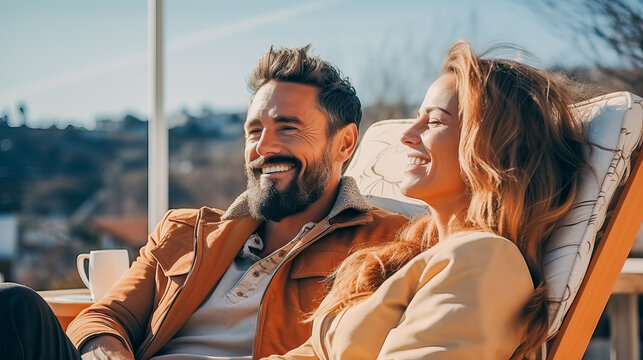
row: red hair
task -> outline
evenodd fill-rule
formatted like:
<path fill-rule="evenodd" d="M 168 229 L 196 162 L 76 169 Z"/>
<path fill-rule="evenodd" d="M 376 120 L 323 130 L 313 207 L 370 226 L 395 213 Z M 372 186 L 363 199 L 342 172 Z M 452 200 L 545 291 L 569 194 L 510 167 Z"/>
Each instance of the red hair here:
<path fill-rule="evenodd" d="M 454 231 L 469 229 L 492 232 L 508 239 L 516 244 L 529 268 L 536 289 L 523 311 L 523 320 L 528 326 L 528 336 L 516 351 L 513 358 L 520 359 L 536 356 L 546 339 L 549 325 L 547 308 L 546 287 L 542 272 L 545 245 L 557 222 L 571 207 L 578 189 L 580 173 L 585 164 L 582 148 L 586 143 L 581 124 L 571 113 L 569 106 L 579 100 L 580 93 L 565 76 L 513 61 L 496 59 L 483 59 L 475 54 L 467 42 L 457 42 L 451 46 L 445 58 L 442 72 L 455 75 L 459 106 L 459 115 L 462 122 L 459 147 L 459 158 L 461 173 L 467 187 L 470 201 L 466 210 L 455 216 L 449 227 Z M 332 286 L 323 305 L 314 312 L 309 320 L 338 312 L 370 295 L 391 275 L 414 257 L 439 241 L 436 225 L 431 216 L 427 215 L 414 220 L 403 230 L 394 242 L 355 251 L 330 275 L 329 282 Z"/>

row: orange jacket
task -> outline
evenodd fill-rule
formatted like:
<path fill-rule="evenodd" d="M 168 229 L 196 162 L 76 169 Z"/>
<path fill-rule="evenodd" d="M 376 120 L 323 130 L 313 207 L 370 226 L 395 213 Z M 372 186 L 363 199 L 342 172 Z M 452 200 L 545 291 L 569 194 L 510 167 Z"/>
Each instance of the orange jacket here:
<path fill-rule="evenodd" d="M 101 299 L 80 314 L 68 327 L 67 334 L 77 348 L 92 337 L 103 334 L 110 334 L 118 338 L 139 359 L 147 359 L 160 350 L 184 324 L 215 286 L 247 239 L 260 224 L 248 216 L 222 220 L 223 211 L 204 207 L 199 210 L 192 209 L 170 210 L 157 226 L 130 269 L 117 284 Z M 407 221 L 405 217 L 382 210 L 350 207 L 336 215 L 321 221 L 298 242 L 274 273 L 261 302 L 253 354 L 255 358 L 284 353 L 300 345 L 309 338 L 312 324 L 301 322 L 305 314 L 316 308 L 324 295 L 325 287 L 323 280 L 347 255 L 350 250 L 392 240 L 398 229 Z"/>

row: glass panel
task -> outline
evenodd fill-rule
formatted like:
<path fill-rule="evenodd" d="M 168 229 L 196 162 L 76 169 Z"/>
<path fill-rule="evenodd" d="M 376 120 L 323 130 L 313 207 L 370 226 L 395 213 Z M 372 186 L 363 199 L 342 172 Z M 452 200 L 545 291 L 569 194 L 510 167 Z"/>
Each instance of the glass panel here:
<path fill-rule="evenodd" d="M 0 8 L 0 46 L 3 52 L 0 69 L 0 231 L 0 272 L 4 279 L 24 284 L 38 290 L 84 287 L 76 271 L 76 255 L 98 248 L 128 248 L 132 257 L 146 240 L 147 161 L 146 84 L 147 2 L 113 1 L 103 3 L 63 1 L 5 2 Z"/>
<path fill-rule="evenodd" d="M 566 51 L 575 37 L 569 32 L 553 28 L 528 6 L 511 4 L 504 1 L 491 1 L 480 7 L 476 2 L 417 1 L 376 2 L 361 0 L 348 2 L 332 1 L 282 1 L 278 3 L 262 1 L 229 2 L 195 1 L 190 2 L 168 1 L 166 15 L 167 73 L 166 90 L 167 107 L 170 129 L 170 207 L 196 207 L 207 205 L 225 209 L 245 187 L 242 165 L 242 123 L 250 96 L 246 82 L 254 63 L 271 46 L 302 46 L 311 43 L 313 52 L 335 64 L 351 79 L 364 106 L 363 128 L 377 120 L 413 117 L 429 83 L 439 75 L 441 61 L 451 43 L 458 39 L 468 39 L 476 49 L 481 50 L 498 40 L 520 44 L 536 54 L 548 64 L 576 65 L 589 63 L 582 55 Z M 509 57 L 522 56 L 514 51 L 509 51 Z M 511 10 L 512 16 L 502 15 Z"/>
<path fill-rule="evenodd" d="M 0 272 L 5 279 L 21 282 L 37 289 L 82 286 L 73 266 L 76 254 L 100 247 L 127 247 L 134 249 L 146 241 L 146 95 L 147 3 L 139 1 L 82 2 L 63 0 L 52 2 L 42 1 L 6 2 L 0 6 L 0 49 L 0 213 Z M 380 119 L 412 117 L 429 83 L 438 75 L 441 60 L 448 46 L 456 39 L 467 39 L 480 51 L 497 41 L 517 43 L 536 55 L 544 65 L 579 69 L 578 74 L 593 74 L 593 61 L 584 51 L 575 51 L 577 35 L 567 28 L 554 26 L 532 6 L 491 0 L 482 6 L 473 1 L 399 1 L 395 2 L 349 1 L 264 1 L 222 2 L 195 0 L 166 2 L 166 106 L 170 127 L 170 207 L 214 206 L 225 209 L 244 188 L 241 128 L 250 95 L 245 84 L 254 63 L 270 46 L 300 46 L 311 44 L 314 52 L 338 66 L 352 80 L 364 105 L 363 127 Z M 596 52 L 607 55 L 606 65 L 617 63 L 614 52 L 596 43 Z M 587 81 L 609 83 L 609 78 L 591 78 Z M 527 58 L 514 50 L 507 56 Z"/>

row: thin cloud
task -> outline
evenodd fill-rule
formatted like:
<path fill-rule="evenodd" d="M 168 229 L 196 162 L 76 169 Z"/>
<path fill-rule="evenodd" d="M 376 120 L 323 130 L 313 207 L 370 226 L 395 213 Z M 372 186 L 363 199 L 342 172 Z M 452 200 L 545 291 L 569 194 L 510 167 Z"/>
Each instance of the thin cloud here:
<path fill-rule="evenodd" d="M 312 1 L 289 8 L 276 11 L 205 30 L 167 41 L 167 52 L 175 52 L 206 43 L 221 39 L 266 25 L 291 18 L 320 9 L 340 0 L 332 1 Z M 65 73 L 40 81 L 15 88 L 0 94 L 0 98 L 7 98 L 19 99 L 26 98 L 34 94 L 54 89 L 58 87 L 93 77 L 111 71 L 135 65 L 145 64 L 147 60 L 147 52 L 140 52 Z"/>
<path fill-rule="evenodd" d="M 216 40 L 257 28 L 261 26 L 295 17 L 302 14 L 312 12 L 330 4 L 338 2 L 339 0 L 333 1 L 317 1 L 302 4 L 289 9 L 285 9 L 246 19 L 230 24 L 217 27 L 188 35 L 182 37 L 168 42 L 168 51 L 176 51 L 183 50 L 187 48 Z"/>

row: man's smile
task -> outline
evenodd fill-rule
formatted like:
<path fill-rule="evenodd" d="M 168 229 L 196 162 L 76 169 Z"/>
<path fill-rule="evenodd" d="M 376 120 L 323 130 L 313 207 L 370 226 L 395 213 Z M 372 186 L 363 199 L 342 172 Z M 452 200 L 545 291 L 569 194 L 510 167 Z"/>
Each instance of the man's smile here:
<path fill-rule="evenodd" d="M 269 164 L 271 165 L 266 165 L 261 168 L 262 172 L 263 175 L 276 173 L 288 171 L 294 167 L 292 164 Z"/>
<path fill-rule="evenodd" d="M 260 179 L 262 186 L 268 186 L 273 183 L 273 187 L 278 182 L 283 184 L 279 187 L 281 191 L 285 185 L 293 180 L 295 176 L 300 163 L 296 158 L 285 156 L 276 156 L 272 157 L 255 159 L 249 166 L 256 179 Z"/>
<path fill-rule="evenodd" d="M 292 180 L 295 174 L 296 168 L 295 164 L 285 164 L 272 164 L 261 167 L 261 173 L 260 177 L 262 181 L 265 180 L 277 181 Z"/>

